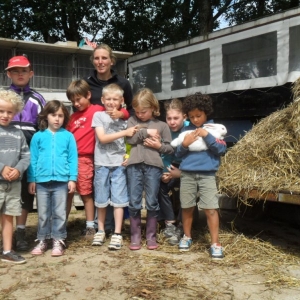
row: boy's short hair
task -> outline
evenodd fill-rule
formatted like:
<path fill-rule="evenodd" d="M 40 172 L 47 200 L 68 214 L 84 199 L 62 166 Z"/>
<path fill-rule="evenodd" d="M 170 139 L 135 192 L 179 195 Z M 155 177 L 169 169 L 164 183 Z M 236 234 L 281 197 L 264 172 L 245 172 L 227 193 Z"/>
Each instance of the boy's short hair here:
<path fill-rule="evenodd" d="M 213 103 L 211 97 L 208 95 L 203 94 L 199 92 L 192 95 L 187 96 L 184 100 L 182 109 L 187 116 L 189 112 L 195 109 L 197 109 L 203 111 L 206 115 L 208 118 L 213 112 Z"/>
<path fill-rule="evenodd" d="M 113 83 L 108 85 L 107 84 L 104 88 L 103 86 L 102 95 L 103 97 L 105 94 L 113 92 L 114 93 L 119 93 L 120 97 L 123 97 L 124 91 L 119 85 Z"/>
<path fill-rule="evenodd" d="M 173 110 L 177 110 L 182 112 L 182 101 L 176 98 L 175 98 L 171 100 L 169 100 L 164 102 L 164 107 L 166 112 L 172 109 Z"/>
<path fill-rule="evenodd" d="M 76 96 L 82 96 L 86 98 L 87 97 L 89 92 L 90 92 L 90 87 L 88 83 L 84 80 L 83 79 L 79 79 L 71 82 L 67 89 L 66 94 L 68 99 L 71 100 Z"/>
<path fill-rule="evenodd" d="M 26 55 L 22 55 L 20 56 L 15 56 L 13 57 L 9 60 L 7 68 L 5 70 L 7 71 L 13 68 L 20 67 L 31 67 L 30 61 L 28 59 Z"/>
<path fill-rule="evenodd" d="M 17 113 L 22 111 L 24 105 L 22 99 L 18 94 L 11 90 L 8 90 L 0 89 L 0 100 L 2 100 L 6 102 L 9 102 L 13 104 L 15 108 Z"/>

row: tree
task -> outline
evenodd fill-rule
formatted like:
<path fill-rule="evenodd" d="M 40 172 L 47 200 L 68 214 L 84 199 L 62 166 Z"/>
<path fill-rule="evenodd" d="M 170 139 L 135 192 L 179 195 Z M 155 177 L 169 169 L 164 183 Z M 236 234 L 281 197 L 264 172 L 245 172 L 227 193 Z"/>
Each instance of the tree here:
<path fill-rule="evenodd" d="M 115 50 L 132 52 L 135 54 L 183 41 L 200 35 L 204 36 L 220 27 L 220 18 L 222 17 L 231 25 L 239 24 L 294 7 L 299 6 L 299 0 L 164 0 L 142 0 L 138 1 L 128 0 L 75 0 L 71 1 L 57 0 L 2 0 L 0 4 L 0 13 L 1 17 L 0 36 L 5 38 L 22 39 L 44 42 L 66 41 L 67 40 L 79 42 L 84 37 L 88 36 L 90 40 L 98 42 L 106 42 Z"/>
<path fill-rule="evenodd" d="M 88 32 L 94 38 L 105 25 L 108 15 L 109 8 L 106 0 L 75 0 L 71 1 L 37 0 L 5 0 L 0 6 L 1 20 L 3 25 L 0 29 L 0 37 L 19 39 L 26 39 L 44 42 L 54 42 L 60 40 L 65 41 L 67 40 L 79 42 L 82 37 Z"/>
<path fill-rule="evenodd" d="M 251 0 L 253 1 L 245 0 L 239 1 L 232 1 L 232 4 L 228 8 L 225 14 L 225 19 L 228 21 L 229 25 L 235 25 L 240 24 L 273 14 L 277 13 L 299 6 L 300 2 L 299 0 Z"/>
<path fill-rule="evenodd" d="M 110 5 L 114 17 L 110 20 L 109 25 L 105 31 L 102 40 L 114 45 L 120 50 L 138 53 L 175 43 L 200 35 L 205 35 L 215 29 L 219 26 L 218 18 L 226 11 L 227 7 L 231 4 L 232 0 L 198 0 L 194 1 L 190 0 L 166 0 L 162 1 L 152 0 L 135 1 L 111 0 Z"/>

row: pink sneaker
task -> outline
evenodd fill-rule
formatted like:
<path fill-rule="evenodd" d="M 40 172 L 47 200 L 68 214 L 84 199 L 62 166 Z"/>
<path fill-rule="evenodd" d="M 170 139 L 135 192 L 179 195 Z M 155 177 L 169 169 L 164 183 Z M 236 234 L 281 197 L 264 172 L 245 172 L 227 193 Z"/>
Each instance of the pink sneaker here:
<path fill-rule="evenodd" d="M 66 245 L 65 244 L 63 240 L 57 240 L 53 239 L 53 248 L 51 254 L 51 256 L 62 256 L 64 253 Z"/>
<path fill-rule="evenodd" d="M 47 249 L 48 247 L 47 242 L 46 240 L 42 240 L 36 245 L 38 246 L 35 246 L 31 252 L 32 255 L 40 255 L 44 254 L 44 253 Z M 38 241 L 37 239 L 36 241 Z"/>

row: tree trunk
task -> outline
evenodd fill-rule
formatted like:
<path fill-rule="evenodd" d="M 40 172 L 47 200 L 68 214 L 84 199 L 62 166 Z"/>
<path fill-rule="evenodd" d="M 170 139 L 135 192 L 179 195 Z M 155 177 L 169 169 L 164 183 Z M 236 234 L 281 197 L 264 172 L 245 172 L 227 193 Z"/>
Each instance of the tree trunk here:
<path fill-rule="evenodd" d="M 213 31 L 213 17 L 212 4 L 210 0 L 198 0 L 199 14 L 199 34 L 205 36 L 206 36 L 211 32 Z"/>

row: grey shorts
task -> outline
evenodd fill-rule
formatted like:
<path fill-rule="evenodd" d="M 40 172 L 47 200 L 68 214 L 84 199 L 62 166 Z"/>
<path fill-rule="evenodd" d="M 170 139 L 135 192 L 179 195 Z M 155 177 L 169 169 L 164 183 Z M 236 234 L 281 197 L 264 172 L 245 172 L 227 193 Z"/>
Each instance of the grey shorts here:
<path fill-rule="evenodd" d="M 200 199 L 198 205 L 200 209 L 219 209 L 219 199 L 217 196 L 218 193 L 216 184 L 216 180 L 214 175 L 204 175 L 200 173 L 181 171 L 180 188 L 180 200 L 182 208 L 190 208 L 196 206 L 197 196 L 199 191 Z"/>
<path fill-rule="evenodd" d="M 19 181 L 13 181 L 15 182 L 0 183 L 0 212 L 3 214 L 13 216 L 20 216 L 21 214 L 21 182 Z"/>

